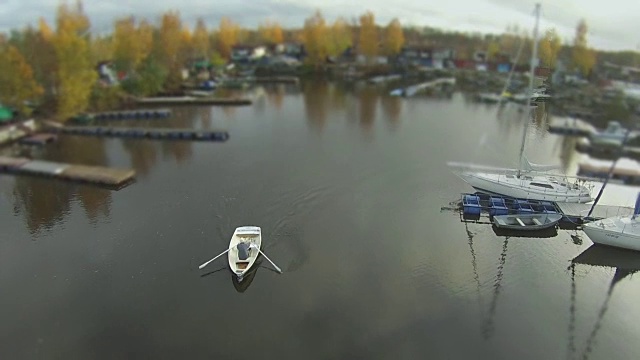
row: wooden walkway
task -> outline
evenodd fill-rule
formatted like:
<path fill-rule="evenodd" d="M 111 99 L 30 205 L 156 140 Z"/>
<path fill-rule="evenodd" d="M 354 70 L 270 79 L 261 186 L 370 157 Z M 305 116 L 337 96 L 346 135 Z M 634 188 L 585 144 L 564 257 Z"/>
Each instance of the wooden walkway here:
<path fill-rule="evenodd" d="M 121 169 L 93 166 L 77 165 L 38 160 L 33 160 L 25 158 L 4 157 L 0 156 L 0 172 L 4 173 L 28 175 L 49 177 L 58 179 L 102 185 L 119 189 L 131 183 L 134 179 L 135 171 L 130 169 Z"/>
<path fill-rule="evenodd" d="M 566 217 L 575 221 L 584 219 L 587 215 L 593 204 L 575 203 L 555 203 Z M 592 218 L 601 219 L 616 216 L 625 216 L 632 215 L 634 209 L 630 207 L 606 205 L 596 205 L 592 214 L 591 215 Z"/>
<path fill-rule="evenodd" d="M 140 104 L 172 105 L 209 105 L 232 106 L 238 106 L 251 105 L 252 103 L 251 99 L 228 98 L 212 98 L 202 97 L 183 96 L 179 97 L 157 97 L 139 98 L 135 101 Z"/>
<path fill-rule="evenodd" d="M 88 136 L 116 137 L 135 138 L 141 138 L 161 140 L 181 140 L 204 141 L 224 142 L 229 139 L 229 135 L 227 131 L 214 131 L 172 128 L 139 128 L 117 127 L 72 126 L 52 126 L 44 130 L 51 133 L 57 133 Z"/>

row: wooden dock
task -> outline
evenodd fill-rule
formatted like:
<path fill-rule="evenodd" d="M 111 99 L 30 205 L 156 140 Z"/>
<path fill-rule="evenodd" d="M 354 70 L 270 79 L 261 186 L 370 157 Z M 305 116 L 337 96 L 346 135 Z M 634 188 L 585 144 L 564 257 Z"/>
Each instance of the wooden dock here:
<path fill-rule="evenodd" d="M 76 165 L 23 158 L 4 157 L 0 156 L 0 172 L 15 174 L 50 177 L 63 180 L 95 184 L 119 189 L 133 182 L 135 175 L 135 171 L 131 169 L 120 169 L 95 166 Z"/>
<path fill-rule="evenodd" d="M 59 127 L 51 126 L 44 130 L 48 132 L 52 133 L 88 136 L 115 137 L 166 140 L 180 140 L 203 141 L 225 142 L 229 139 L 229 135 L 227 131 L 220 131 L 200 130 L 173 128 L 139 128 L 117 127 L 72 126 L 63 126 Z"/>
<path fill-rule="evenodd" d="M 565 217 L 572 221 L 580 223 L 584 220 L 592 206 L 592 204 L 576 203 L 556 203 Z M 595 206 L 590 218 L 601 219 L 616 216 L 625 216 L 632 215 L 634 209 L 630 207 L 607 205 L 601 205 L 599 204 Z"/>
<path fill-rule="evenodd" d="M 549 133 L 560 134 L 565 135 L 584 136 L 588 136 L 596 131 L 595 127 L 588 123 L 582 120 L 575 118 L 561 118 L 557 119 L 553 119 L 549 125 L 548 128 Z"/>
<path fill-rule="evenodd" d="M 20 144 L 41 146 L 57 140 L 57 135 L 53 134 L 41 133 L 40 134 L 36 134 L 20 139 L 19 142 Z"/>
<path fill-rule="evenodd" d="M 222 98 L 204 97 L 182 96 L 177 97 L 156 97 L 140 98 L 136 99 L 137 103 L 141 104 L 170 105 L 201 105 L 203 106 L 208 105 L 231 106 L 243 106 L 252 104 L 252 100 L 248 99 L 234 98 Z"/>

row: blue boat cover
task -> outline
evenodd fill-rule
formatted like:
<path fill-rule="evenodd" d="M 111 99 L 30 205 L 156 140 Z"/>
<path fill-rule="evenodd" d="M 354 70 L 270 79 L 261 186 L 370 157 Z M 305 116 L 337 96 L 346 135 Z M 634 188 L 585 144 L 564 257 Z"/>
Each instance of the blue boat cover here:
<path fill-rule="evenodd" d="M 241 242 L 237 244 L 238 256 L 240 260 L 247 260 L 249 256 L 249 246 L 248 244 L 244 242 Z"/>

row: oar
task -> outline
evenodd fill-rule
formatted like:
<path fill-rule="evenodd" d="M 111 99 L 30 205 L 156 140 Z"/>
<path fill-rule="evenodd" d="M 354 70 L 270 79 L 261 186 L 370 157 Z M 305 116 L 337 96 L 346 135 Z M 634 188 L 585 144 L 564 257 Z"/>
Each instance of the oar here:
<path fill-rule="evenodd" d="M 258 252 L 264 256 L 273 266 L 279 273 L 282 273 L 282 270 L 272 261 L 268 258 L 266 254 L 265 254 L 256 246 L 251 246 L 258 250 Z"/>
<path fill-rule="evenodd" d="M 199 269 L 201 269 L 208 265 L 208 264 L 212 262 L 224 254 L 231 250 L 231 248 L 229 248 L 210 260 L 206 262 L 199 266 Z"/>

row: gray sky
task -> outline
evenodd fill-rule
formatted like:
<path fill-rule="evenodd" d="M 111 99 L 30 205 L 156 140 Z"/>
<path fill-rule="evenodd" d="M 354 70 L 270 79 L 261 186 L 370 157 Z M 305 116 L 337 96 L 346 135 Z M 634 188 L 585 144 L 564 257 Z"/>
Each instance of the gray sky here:
<path fill-rule="evenodd" d="M 403 0 L 252 0 L 84 0 L 85 10 L 90 16 L 94 30 L 102 32 L 110 30 L 114 18 L 130 15 L 156 20 L 163 11 L 174 9 L 179 10 L 184 21 L 195 24 L 195 19 L 200 16 L 206 20 L 209 27 L 216 27 L 221 16 L 227 16 L 244 26 L 253 27 L 268 19 L 276 21 L 287 27 L 300 27 L 315 9 L 320 9 L 327 20 L 332 21 L 340 15 L 350 19 L 356 17 L 367 10 L 373 11 L 379 24 L 385 24 L 393 18 L 398 17 L 404 25 L 429 26 L 452 30 L 490 32 L 502 32 L 508 24 L 518 24 L 520 28 L 532 29 L 534 1 L 528 0 L 447 0 L 443 1 Z M 541 28 L 555 27 L 565 40 L 573 39 L 574 28 L 581 16 L 587 20 L 589 27 L 589 43 L 596 48 L 610 50 L 640 50 L 640 29 L 637 18 L 640 13 L 640 0 L 548 0 L 542 2 Z M 37 19 L 42 16 L 52 23 L 58 0 L 0 0 L 0 30 L 5 31 L 11 28 L 37 23 Z"/>

